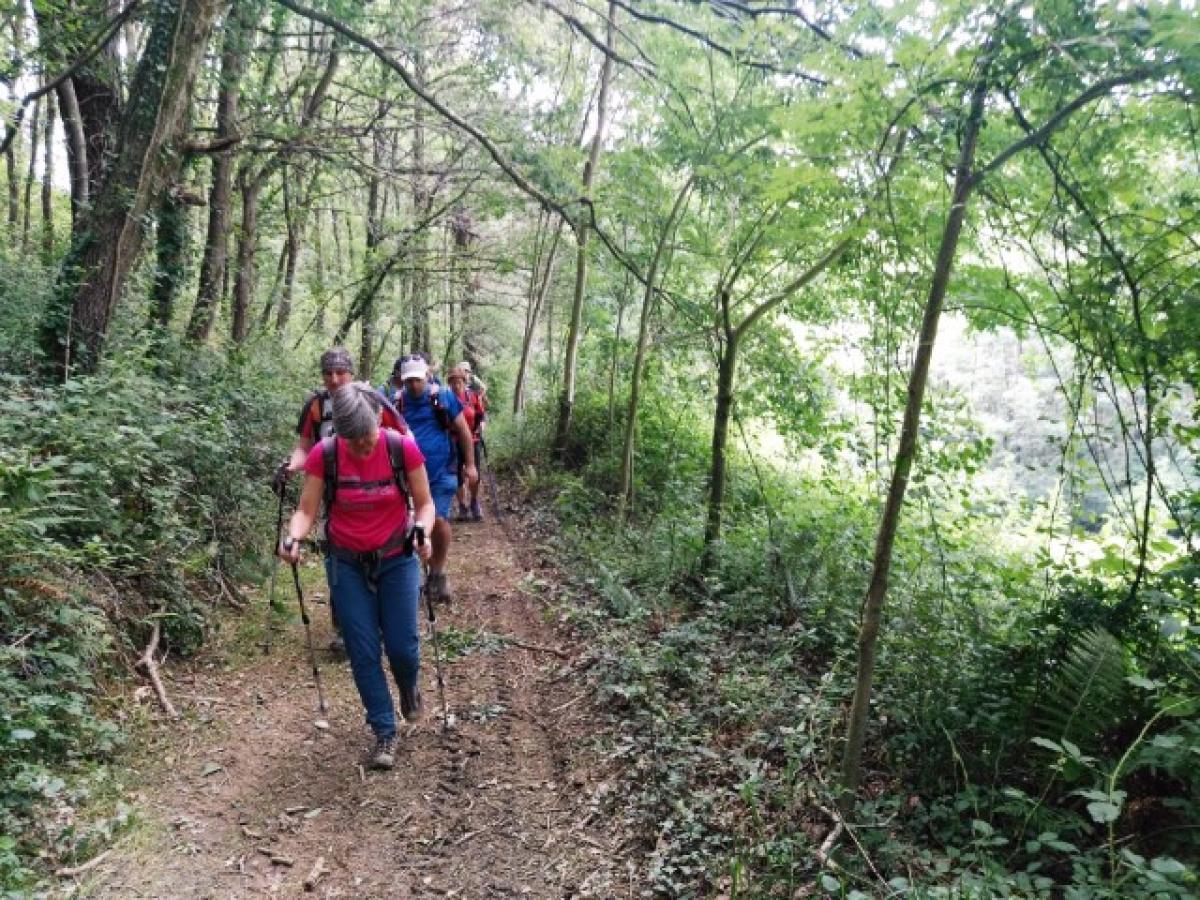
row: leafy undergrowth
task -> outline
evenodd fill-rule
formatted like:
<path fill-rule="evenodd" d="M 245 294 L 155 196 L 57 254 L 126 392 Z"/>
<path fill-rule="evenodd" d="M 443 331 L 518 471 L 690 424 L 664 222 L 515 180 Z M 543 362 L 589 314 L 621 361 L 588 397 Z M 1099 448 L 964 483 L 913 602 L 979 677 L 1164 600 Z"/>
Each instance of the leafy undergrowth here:
<path fill-rule="evenodd" d="M 720 563 L 708 579 L 696 577 L 703 509 L 683 487 L 656 486 L 671 503 L 656 505 L 625 528 L 614 529 L 594 471 L 576 475 L 529 463 L 526 451 L 506 474 L 524 490 L 527 529 L 542 534 L 567 583 L 562 612 L 595 643 L 596 662 L 590 670 L 612 739 L 602 750 L 619 774 L 609 803 L 643 839 L 655 896 L 1188 897 L 1196 893 L 1198 695 L 1188 669 L 1189 644 L 1080 627 L 1081 613 L 1067 601 L 1082 581 L 1062 572 L 1059 608 L 1040 603 L 1038 573 L 988 543 L 996 522 L 960 525 L 936 547 L 938 566 L 929 566 L 928 536 L 909 536 L 899 544 L 887 634 L 880 650 L 865 783 L 857 808 L 844 821 L 837 812 L 835 785 L 853 676 L 858 607 L 866 580 L 859 561 L 868 558 L 875 513 L 867 501 L 831 481 L 793 489 L 804 505 L 776 507 L 785 529 L 743 507 L 725 535 Z M 1091 590 L 1092 618 L 1103 617 L 1102 592 Z"/>
<path fill-rule="evenodd" d="M 218 605 L 241 605 L 236 579 L 260 573 L 265 546 L 256 536 L 269 534 L 275 507 L 265 485 L 294 401 L 272 383 L 287 384 L 252 366 L 238 367 L 196 353 L 173 364 L 132 353 L 112 360 L 99 375 L 48 388 L 22 378 L 4 376 L 0 415 L 0 574 L 0 890 L 19 893 L 35 890 L 51 870 L 74 865 L 93 857 L 129 818 L 108 767 L 132 724 L 117 683 L 129 679 L 154 627 L 161 630 L 159 654 L 189 655 L 205 643 Z"/>

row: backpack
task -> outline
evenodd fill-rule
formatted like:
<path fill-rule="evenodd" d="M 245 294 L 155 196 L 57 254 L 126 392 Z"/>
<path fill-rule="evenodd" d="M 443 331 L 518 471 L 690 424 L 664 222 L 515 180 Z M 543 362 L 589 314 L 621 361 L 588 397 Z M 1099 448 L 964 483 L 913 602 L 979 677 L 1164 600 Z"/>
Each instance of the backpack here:
<path fill-rule="evenodd" d="M 448 410 L 442 403 L 440 399 L 440 391 L 434 388 L 440 386 L 435 382 L 431 382 L 426 386 L 429 393 L 431 406 L 434 412 L 437 423 L 443 431 L 449 433 L 452 425 L 452 419 Z M 396 390 L 390 380 L 385 384 L 383 394 L 384 398 L 392 402 L 399 414 L 403 416 L 405 404 L 404 399 L 406 392 L 402 389 Z"/>
<path fill-rule="evenodd" d="M 387 447 L 392 473 L 392 479 L 408 509 L 409 521 L 413 521 L 414 504 L 408 486 L 401 435 L 391 429 L 382 429 L 381 433 L 387 441 Z M 321 439 L 323 464 L 324 494 L 324 504 L 327 511 L 332 509 L 338 486 L 337 446 L 335 436 L 329 436 Z M 366 482 L 365 486 L 379 485 L 379 482 Z"/>
<path fill-rule="evenodd" d="M 310 419 L 313 424 L 314 441 L 323 439 L 330 436 L 334 433 L 332 407 L 332 397 L 329 391 L 322 388 L 311 393 L 303 405 L 297 431 L 301 431 L 306 420 Z"/>

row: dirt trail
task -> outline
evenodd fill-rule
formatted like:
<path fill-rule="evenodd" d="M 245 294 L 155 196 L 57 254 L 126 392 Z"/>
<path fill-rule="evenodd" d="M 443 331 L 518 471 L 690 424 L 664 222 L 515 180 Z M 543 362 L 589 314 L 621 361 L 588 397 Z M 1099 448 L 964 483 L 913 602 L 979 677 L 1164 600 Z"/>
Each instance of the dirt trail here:
<path fill-rule="evenodd" d="M 401 730 L 402 746 L 394 771 L 359 772 L 370 740 L 346 662 L 319 653 L 330 709 L 328 730 L 320 730 L 299 621 L 280 630 L 270 657 L 218 642 L 200 661 L 168 672 L 169 688 L 188 720 L 154 749 L 139 798 L 143 817 L 150 819 L 93 870 L 82 888 L 86 896 L 113 898 L 247 897 L 264 895 L 367 898 L 622 897 L 635 895 L 633 870 L 616 850 L 620 841 L 599 811 L 587 744 L 592 717 L 587 689 L 566 658 L 493 638 L 446 666 L 446 695 L 457 726 L 443 735 L 431 646 L 422 636 L 425 722 Z M 456 525 L 451 574 L 454 602 L 440 613 L 438 623 L 451 638 L 472 632 L 575 653 L 564 634 L 545 622 L 539 601 L 527 590 L 517 548 L 496 523 Z M 313 613 L 316 646 L 329 643 L 328 607 L 318 604 Z M 326 871 L 307 895 L 303 883 L 320 857 Z M 322 600 L 324 587 L 310 561 L 310 592 Z M 280 572 L 279 593 L 296 606 L 285 568 Z"/>

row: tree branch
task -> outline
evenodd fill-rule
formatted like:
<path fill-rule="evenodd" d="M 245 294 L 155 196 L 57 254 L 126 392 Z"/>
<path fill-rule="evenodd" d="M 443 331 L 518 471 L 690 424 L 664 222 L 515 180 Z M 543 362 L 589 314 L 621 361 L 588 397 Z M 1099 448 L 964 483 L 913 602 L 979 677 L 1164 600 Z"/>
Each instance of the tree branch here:
<path fill-rule="evenodd" d="M 527 179 L 503 153 L 488 136 L 424 89 L 403 64 L 372 39 L 356 31 L 334 17 L 291 0 L 273 0 L 278 4 L 303 17 L 330 27 L 351 41 L 368 50 L 389 68 L 398 74 L 410 90 L 440 115 L 475 139 L 518 188 L 545 208 L 556 211 L 570 222 L 570 218 L 565 211 L 565 205 L 556 201 Z"/>
<path fill-rule="evenodd" d="M 1140 67 L 1124 74 L 1100 81 L 1057 110 L 1047 121 L 1001 151 L 987 164 L 977 169 L 970 179 L 968 186 L 971 191 L 989 175 L 999 169 L 1012 157 L 1031 146 L 1040 145 L 1072 115 L 1091 102 L 1108 94 L 1115 88 L 1147 80 L 1161 73 L 1165 69 L 1164 65 Z"/>
<path fill-rule="evenodd" d="M 0 154 L 7 152 L 20 128 L 27 106 L 58 87 L 70 78 L 107 46 L 121 27 L 139 7 L 139 0 L 133 0 L 127 7 L 107 24 L 93 46 L 84 52 L 75 62 L 56 78 L 22 97 L 7 127 L 5 136 L 0 145 Z"/>

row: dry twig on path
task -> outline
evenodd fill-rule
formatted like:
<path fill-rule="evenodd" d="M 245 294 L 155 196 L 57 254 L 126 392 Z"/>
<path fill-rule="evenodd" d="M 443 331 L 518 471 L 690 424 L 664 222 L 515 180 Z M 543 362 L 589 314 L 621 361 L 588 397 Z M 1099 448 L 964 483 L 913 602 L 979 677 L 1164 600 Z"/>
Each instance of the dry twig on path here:
<path fill-rule="evenodd" d="M 178 718 L 179 714 L 167 695 L 166 690 L 161 678 L 155 656 L 161 635 L 161 625 L 157 620 L 153 627 L 150 639 L 142 654 L 135 663 L 135 668 L 144 668 L 148 678 L 162 707 L 171 718 Z"/>
<path fill-rule="evenodd" d="M 84 874 L 101 863 L 106 858 L 111 854 L 112 850 L 110 849 L 102 852 L 88 861 L 80 865 L 73 867 L 65 867 L 57 869 L 55 874 L 60 877 L 75 877 Z"/>
<path fill-rule="evenodd" d="M 547 646 L 529 643 L 509 636 L 502 636 L 505 643 L 517 648 L 535 652 L 550 653 L 562 659 L 569 659 L 570 655 L 568 652 L 555 648 Z"/>

